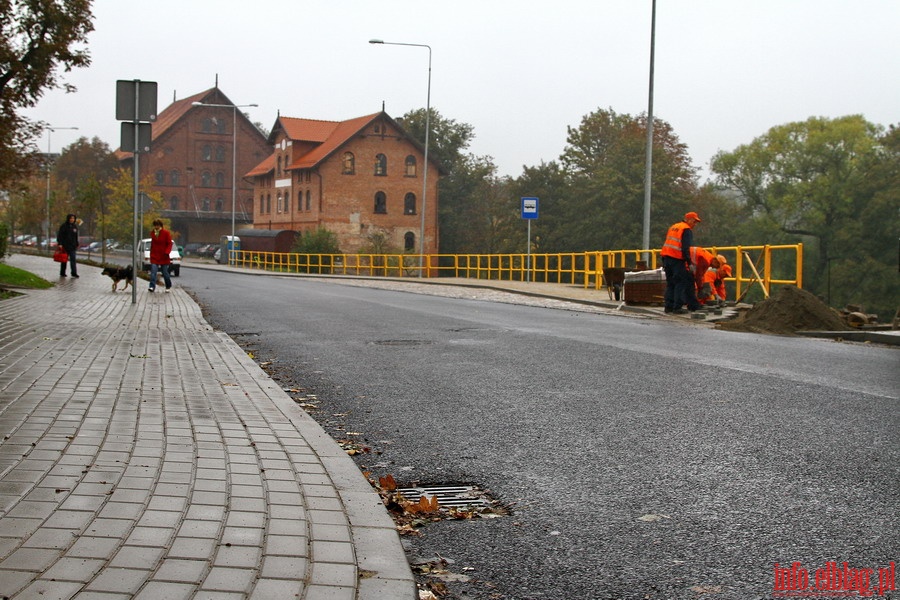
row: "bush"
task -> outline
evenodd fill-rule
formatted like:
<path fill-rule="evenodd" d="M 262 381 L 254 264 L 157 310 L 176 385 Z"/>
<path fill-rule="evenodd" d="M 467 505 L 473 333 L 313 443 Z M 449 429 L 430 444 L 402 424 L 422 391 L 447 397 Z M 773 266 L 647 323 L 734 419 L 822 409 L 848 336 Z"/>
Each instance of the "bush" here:
<path fill-rule="evenodd" d="M 0 262 L 6 257 L 8 251 L 8 247 L 10 231 L 8 224 L 0 222 Z"/>

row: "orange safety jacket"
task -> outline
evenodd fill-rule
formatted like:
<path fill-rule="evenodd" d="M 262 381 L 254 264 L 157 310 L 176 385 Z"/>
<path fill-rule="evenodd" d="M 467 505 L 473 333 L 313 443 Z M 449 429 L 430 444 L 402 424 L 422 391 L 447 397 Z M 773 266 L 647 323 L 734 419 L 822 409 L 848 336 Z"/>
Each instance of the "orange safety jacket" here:
<path fill-rule="evenodd" d="M 716 257 L 715 256 L 703 248 L 698 246 L 691 246 L 690 251 L 691 263 L 700 269 L 704 269 L 704 271 L 710 267 L 712 259 Z"/>
<path fill-rule="evenodd" d="M 691 229 L 687 223 L 682 221 L 672 225 L 667 232 L 665 241 L 661 250 L 661 256 L 667 256 L 673 258 L 680 259 L 684 259 L 683 250 L 682 237 L 685 229 Z"/>

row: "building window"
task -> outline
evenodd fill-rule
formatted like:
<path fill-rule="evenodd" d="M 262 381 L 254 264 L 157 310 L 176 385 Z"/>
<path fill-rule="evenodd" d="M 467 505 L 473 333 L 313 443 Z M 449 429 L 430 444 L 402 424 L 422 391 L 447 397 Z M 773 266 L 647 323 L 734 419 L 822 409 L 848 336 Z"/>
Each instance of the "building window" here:
<path fill-rule="evenodd" d="M 278 155 L 277 160 L 276 173 L 276 177 L 280 177 L 281 176 L 282 166 L 282 157 Z"/>
<path fill-rule="evenodd" d="M 277 207 L 276 209 L 278 213 L 284 212 L 283 211 L 283 204 L 282 195 L 280 192 L 277 196 L 277 202 L 276 200 Z"/>
<path fill-rule="evenodd" d="M 225 162 L 225 150 L 224 146 L 217 146 L 215 150 L 215 156 L 216 156 L 215 160 L 218 162 Z"/>
<path fill-rule="evenodd" d="M 404 200 L 404 215 L 416 215 L 416 198 L 415 194 L 411 193 L 406 193 Z"/>
<path fill-rule="evenodd" d="M 216 127 L 216 132 L 220 134 L 226 134 L 226 128 L 225 121 L 214 118 L 213 121 Z"/>
<path fill-rule="evenodd" d="M 180 209 L 179 208 L 180 202 L 178 197 L 177 196 L 173 196 L 170 200 L 169 207 L 170 205 L 170 210 L 176 211 Z"/>
<path fill-rule="evenodd" d="M 377 154 L 375 158 L 375 164 L 374 175 L 379 176 L 387 176 L 387 157 L 383 154 Z"/>
<path fill-rule="evenodd" d="M 271 196 L 272 195 L 268 194 L 266 200 L 266 212 L 267 214 L 271 214 Z"/>
<path fill-rule="evenodd" d="M 180 185 L 180 171 L 173 169 L 170 174 L 170 184 L 174 186 Z"/>
<path fill-rule="evenodd" d="M 387 214 L 386 195 L 382 192 L 378 191 L 375 195 L 375 199 L 374 212 L 378 214 Z"/>
<path fill-rule="evenodd" d="M 414 251 L 415 247 L 415 234 L 411 232 L 407 232 L 404 236 L 404 251 Z"/>
<path fill-rule="evenodd" d="M 213 133 L 213 119 L 209 118 L 203 118 L 201 126 L 201 131 L 204 133 Z"/>
<path fill-rule="evenodd" d="M 163 170 L 157 170 L 155 173 L 155 184 L 158 185 L 165 185 L 165 171 Z"/>
<path fill-rule="evenodd" d="M 207 144 L 202 147 L 202 152 L 201 159 L 204 161 L 210 161 L 212 157 L 212 149 L 210 145 Z"/>
<path fill-rule="evenodd" d="M 417 173 L 416 172 L 417 166 L 416 159 L 413 155 L 408 155 L 405 160 L 405 176 L 410 177 L 416 177 Z"/>
<path fill-rule="evenodd" d="M 298 190 L 298 194 L 297 201 L 298 199 L 297 207 L 297 211 L 300 212 L 303 210 L 303 192 L 301 189 L 299 192 Z"/>
<path fill-rule="evenodd" d="M 342 159 L 342 174 L 351 175 L 355 175 L 355 158 L 352 152 L 344 152 Z"/>
<path fill-rule="evenodd" d="M 217 172 L 215 177 L 216 183 L 216 187 L 220 188 L 225 187 L 225 176 L 223 172 Z"/>
<path fill-rule="evenodd" d="M 202 210 L 205 211 L 209 211 L 210 209 L 210 202 L 209 198 L 205 197 L 202 200 Z"/>
<path fill-rule="evenodd" d="M 210 187 L 212 180 L 212 174 L 208 171 L 204 171 L 201 175 L 201 187 Z"/>
<path fill-rule="evenodd" d="M 306 196 L 306 210 L 309 211 L 311 210 L 311 191 L 307 189 Z"/>
<path fill-rule="evenodd" d="M 261 194 L 259 198 L 259 211 L 258 209 L 259 214 L 264 214 L 264 196 Z"/>
<path fill-rule="evenodd" d="M 224 205 L 224 201 L 222 198 L 218 198 L 215 203 L 215 208 L 216 212 L 223 212 Z"/>

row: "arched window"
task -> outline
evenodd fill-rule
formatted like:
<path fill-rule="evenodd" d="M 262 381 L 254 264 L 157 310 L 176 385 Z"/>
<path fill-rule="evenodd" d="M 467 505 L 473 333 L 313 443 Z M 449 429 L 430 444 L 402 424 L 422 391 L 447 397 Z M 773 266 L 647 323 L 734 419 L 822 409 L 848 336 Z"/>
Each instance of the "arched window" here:
<path fill-rule="evenodd" d="M 407 232 L 404 236 L 404 251 L 415 251 L 415 234 L 411 232 Z"/>
<path fill-rule="evenodd" d="M 345 152 L 342 157 L 342 174 L 353 175 L 355 174 L 355 158 L 352 152 Z"/>
<path fill-rule="evenodd" d="M 201 187 L 210 187 L 212 182 L 212 174 L 208 171 L 204 171 L 201 175 Z"/>
<path fill-rule="evenodd" d="M 224 207 L 224 200 L 221 198 L 217 198 L 215 204 L 215 208 L 216 212 L 222 212 Z"/>
<path fill-rule="evenodd" d="M 218 162 L 225 162 L 225 150 L 224 146 L 217 146 L 215 150 L 215 160 Z"/>
<path fill-rule="evenodd" d="M 404 200 L 404 215 L 412 215 L 416 214 L 416 198 L 415 194 L 411 193 L 406 193 Z"/>
<path fill-rule="evenodd" d="M 173 169 L 170 173 L 170 184 L 175 186 L 180 185 L 180 173 L 177 169 Z"/>
<path fill-rule="evenodd" d="M 163 170 L 157 170 L 155 173 L 155 184 L 158 185 L 165 185 L 165 171 Z"/>
<path fill-rule="evenodd" d="M 271 196 L 269 193 L 266 198 L 266 212 L 267 214 L 271 214 L 272 210 L 271 209 Z"/>
<path fill-rule="evenodd" d="M 279 192 L 277 195 L 276 205 L 276 209 L 278 213 L 284 212 L 283 211 L 283 201 L 282 194 Z"/>
<path fill-rule="evenodd" d="M 210 161 L 212 157 L 212 149 L 210 145 L 207 144 L 202 147 L 202 157 L 201 157 L 203 161 Z"/>
<path fill-rule="evenodd" d="M 299 212 L 303 210 L 303 192 L 301 189 L 299 192 L 298 190 L 298 194 L 297 201 L 298 199 L 297 207 L 297 211 Z"/>
<path fill-rule="evenodd" d="M 408 155 L 405 160 L 405 176 L 410 177 L 416 177 L 416 170 L 417 166 L 416 159 L 413 155 Z"/>
<path fill-rule="evenodd" d="M 280 177 L 281 176 L 282 166 L 282 157 L 278 155 L 277 160 L 276 173 L 276 177 Z"/>
<path fill-rule="evenodd" d="M 205 211 L 209 211 L 210 209 L 210 202 L 209 198 L 205 197 L 202 200 L 202 210 Z"/>
<path fill-rule="evenodd" d="M 180 209 L 179 208 L 180 202 L 178 197 L 177 196 L 173 196 L 170 200 L 169 207 L 170 205 L 170 210 L 176 211 Z"/>
<path fill-rule="evenodd" d="M 220 188 L 225 187 L 225 176 L 223 172 L 217 172 L 215 177 L 216 183 L 216 187 Z"/>
<path fill-rule="evenodd" d="M 259 214 L 264 214 L 265 210 L 265 204 L 264 206 L 265 196 L 261 194 L 259 198 Z"/>
<path fill-rule="evenodd" d="M 379 176 L 387 176 L 387 158 L 384 154 L 378 153 L 375 158 L 375 164 L 374 175 Z"/>
<path fill-rule="evenodd" d="M 306 196 L 306 210 L 309 211 L 311 210 L 311 191 L 307 189 Z"/>
<path fill-rule="evenodd" d="M 387 214 L 386 197 L 384 192 L 380 191 L 375 194 L 375 201 L 374 212 L 378 214 Z"/>

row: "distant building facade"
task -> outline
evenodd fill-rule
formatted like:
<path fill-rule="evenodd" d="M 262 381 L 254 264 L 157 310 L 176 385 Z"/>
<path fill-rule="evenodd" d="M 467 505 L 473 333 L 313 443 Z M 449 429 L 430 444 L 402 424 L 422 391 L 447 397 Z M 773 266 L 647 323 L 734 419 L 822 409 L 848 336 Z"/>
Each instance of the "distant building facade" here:
<path fill-rule="evenodd" d="M 162 195 L 164 205 L 158 208 L 162 216 L 170 222 L 171 230 L 179 234 L 178 243 L 182 245 L 191 242 L 218 242 L 221 235 L 230 234 L 232 225 L 232 187 L 235 180 L 234 224 L 236 228 L 247 227 L 253 223 L 253 186 L 242 177 L 272 153 L 272 148 L 266 137 L 227 97 L 217 86 L 184 99 L 175 101 L 160 113 L 152 126 L 151 151 L 139 154 L 139 173 L 142 179 L 149 176 L 154 190 Z M 133 167 L 133 153 L 120 151 L 116 154 L 124 167 Z M 195 106 L 195 103 L 224 105 L 224 107 Z M 233 179 L 232 162 L 236 162 L 237 177 Z M 236 136 L 233 126 L 236 121 Z M 234 144 L 236 138 L 237 156 Z"/>
<path fill-rule="evenodd" d="M 438 253 L 438 182 L 440 171 L 435 160 L 425 164 L 423 147 L 406 133 L 398 123 L 383 112 L 340 122 L 278 117 L 268 138 L 274 152 L 248 172 L 246 177 L 253 182 L 253 228 L 258 229 L 311 231 L 321 227 L 335 233 L 342 252 L 354 253 L 367 246 L 374 235 L 381 235 L 395 250 L 431 254 Z M 425 211 L 424 244 L 419 242 L 422 235 L 424 169 L 428 169 Z"/>

